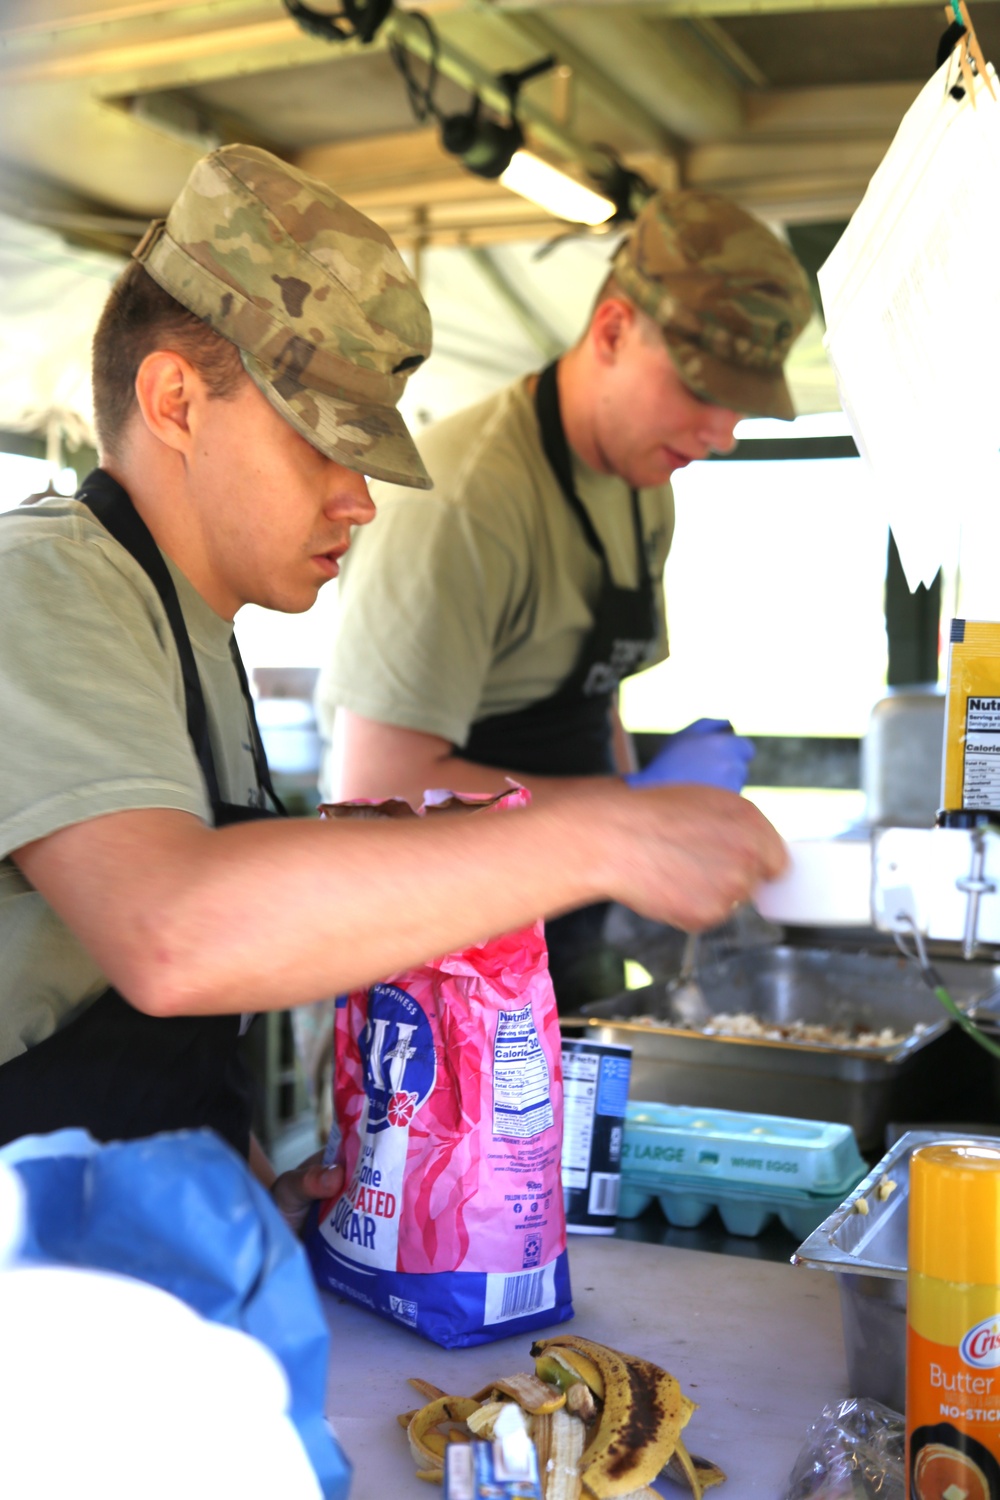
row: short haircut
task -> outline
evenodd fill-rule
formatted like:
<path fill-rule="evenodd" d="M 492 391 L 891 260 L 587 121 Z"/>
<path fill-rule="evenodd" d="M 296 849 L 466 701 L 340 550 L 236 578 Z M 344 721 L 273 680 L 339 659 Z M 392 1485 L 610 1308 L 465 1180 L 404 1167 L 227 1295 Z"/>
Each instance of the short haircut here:
<path fill-rule="evenodd" d="M 664 342 L 662 331 L 652 318 L 642 310 L 631 296 L 622 287 L 612 269 L 601 285 L 595 297 L 588 322 L 593 319 L 594 314 L 603 303 L 610 300 L 616 300 L 625 303 L 633 310 L 642 340 L 646 343 L 654 345 Z"/>
<path fill-rule="evenodd" d="M 238 349 L 165 292 L 137 261 L 131 261 L 111 290 L 94 335 L 92 350 L 92 379 L 95 428 L 101 453 L 119 458 L 123 434 L 136 406 L 135 383 L 140 365 L 148 355 L 158 349 L 170 349 L 187 359 L 204 381 L 211 397 L 225 399 L 236 395 L 246 377 Z"/>

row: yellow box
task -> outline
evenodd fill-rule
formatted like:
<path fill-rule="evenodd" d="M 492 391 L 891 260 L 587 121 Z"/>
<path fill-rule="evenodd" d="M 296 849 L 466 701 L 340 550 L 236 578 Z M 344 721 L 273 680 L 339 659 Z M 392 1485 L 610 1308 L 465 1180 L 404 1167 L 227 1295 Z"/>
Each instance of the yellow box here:
<path fill-rule="evenodd" d="M 945 748 L 941 807 L 949 812 L 963 808 L 1000 810 L 1000 623 L 954 619 L 951 628 L 945 727 Z"/>

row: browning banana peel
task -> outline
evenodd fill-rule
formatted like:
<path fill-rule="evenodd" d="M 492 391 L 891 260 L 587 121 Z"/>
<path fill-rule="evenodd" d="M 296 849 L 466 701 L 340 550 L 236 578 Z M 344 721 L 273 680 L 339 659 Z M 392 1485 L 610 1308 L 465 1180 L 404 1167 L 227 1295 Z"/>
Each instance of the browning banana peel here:
<path fill-rule="evenodd" d="M 726 1475 L 719 1466 L 698 1455 L 690 1455 L 683 1444 L 679 1439 L 676 1451 L 665 1468 L 665 1472 L 675 1483 L 689 1486 L 696 1500 L 700 1500 L 705 1491 L 725 1481 Z"/>
<path fill-rule="evenodd" d="M 600 1373 L 605 1398 L 581 1460 L 582 1486 L 600 1500 L 616 1500 L 650 1484 L 674 1453 L 680 1434 L 696 1405 L 683 1395 L 675 1378 L 648 1362 L 571 1334 L 561 1334 L 532 1346 L 534 1355 L 571 1350 L 591 1361 Z"/>
<path fill-rule="evenodd" d="M 421 1410 L 401 1416 L 420 1478 L 442 1480 L 447 1442 L 489 1436 L 504 1404 L 514 1399 L 523 1411 L 537 1452 L 543 1500 L 661 1500 L 650 1487 L 661 1470 L 700 1500 L 704 1492 L 727 1477 L 715 1464 L 687 1452 L 680 1435 L 697 1406 L 682 1392 L 676 1378 L 650 1362 L 567 1332 L 531 1345 L 536 1371 L 499 1378 L 471 1398 L 448 1397 L 428 1382 L 410 1380 L 413 1387 L 434 1397 Z"/>
<path fill-rule="evenodd" d="M 679 1438 L 675 1450 L 667 1464 L 666 1471 L 670 1477 L 679 1483 L 686 1483 L 691 1490 L 695 1500 L 702 1500 L 702 1484 L 693 1461 L 682 1442 Z"/>

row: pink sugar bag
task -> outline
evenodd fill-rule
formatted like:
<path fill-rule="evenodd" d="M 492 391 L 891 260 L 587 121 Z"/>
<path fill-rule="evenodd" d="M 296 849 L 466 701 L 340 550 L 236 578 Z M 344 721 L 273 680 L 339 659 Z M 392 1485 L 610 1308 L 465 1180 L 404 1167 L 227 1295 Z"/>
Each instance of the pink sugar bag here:
<path fill-rule="evenodd" d="M 337 1199 L 321 1204 L 305 1240 L 318 1282 L 449 1348 L 476 1344 L 564 1321 L 572 1316 L 560 1163 L 562 1124 L 561 1041 L 542 923 L 404 972 L 337 1001 L 334 1101 L 346 1187 Z M 448 800 L 489 811 L 525 805 L 530 794 L 519 788 L 498 798 Z"/>

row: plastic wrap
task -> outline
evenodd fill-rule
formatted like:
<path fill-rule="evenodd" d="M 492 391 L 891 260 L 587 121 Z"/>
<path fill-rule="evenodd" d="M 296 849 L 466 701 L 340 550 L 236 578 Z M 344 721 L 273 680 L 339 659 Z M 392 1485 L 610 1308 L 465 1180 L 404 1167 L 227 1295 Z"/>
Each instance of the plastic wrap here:
<path fill-rule="evenodd" d="M 793 1469 L 783 1500 L 905 1500 L 905 1425 L 902 1415 L 870 1399 L 850 1398 L 824 1408 L 821 1416 L 809 1429 L 806 1440 Z"/>

